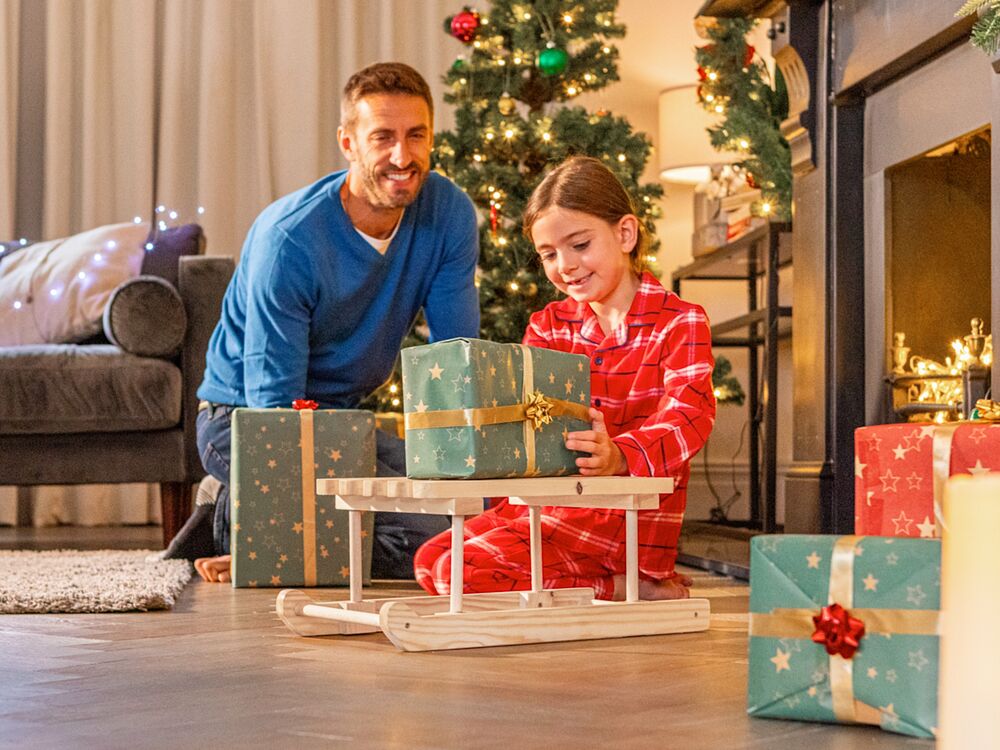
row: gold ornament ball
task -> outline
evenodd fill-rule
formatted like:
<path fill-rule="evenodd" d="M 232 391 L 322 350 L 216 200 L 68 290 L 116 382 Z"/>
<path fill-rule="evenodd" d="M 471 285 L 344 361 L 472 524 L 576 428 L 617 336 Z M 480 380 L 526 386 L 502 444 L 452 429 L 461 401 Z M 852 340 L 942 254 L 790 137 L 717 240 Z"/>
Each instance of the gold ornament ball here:
<path fill-rule="evenodd" d="M 516 102 L 509 94 L 505 93 L 498 99 L 498 108 L 501 114 L 508 116 L 512 115 L 516 110 Z"/>

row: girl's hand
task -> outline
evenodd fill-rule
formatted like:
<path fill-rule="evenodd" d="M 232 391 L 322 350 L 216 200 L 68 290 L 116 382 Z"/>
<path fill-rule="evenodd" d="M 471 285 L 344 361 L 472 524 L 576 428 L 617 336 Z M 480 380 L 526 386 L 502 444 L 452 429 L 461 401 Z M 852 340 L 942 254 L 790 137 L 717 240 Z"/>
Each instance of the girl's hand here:
<path fill-rule="evenodd" d="M 625 459 L 617 445 L 610 439 L 605 425 L 603 413 L 591 407 L 589 411 L 592 422 L 592 430 L 568 433 L 565 444 L 567 449 L 589 453 L 589 457 L 578 458 L 576 462 L 581 474 L 587 476 L 612 475 L 628 475 L 628 468 Z"/>

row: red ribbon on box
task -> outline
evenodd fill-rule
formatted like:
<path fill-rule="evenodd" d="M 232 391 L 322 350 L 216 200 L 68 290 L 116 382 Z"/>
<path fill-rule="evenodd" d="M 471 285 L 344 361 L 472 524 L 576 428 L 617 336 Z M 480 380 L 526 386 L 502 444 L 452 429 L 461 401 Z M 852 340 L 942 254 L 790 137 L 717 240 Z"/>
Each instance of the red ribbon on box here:
<path fill-rule="evenodd" d="M 846 659 L 851 659 L 855 654 L 865 633 L 865 626 L 863 621 L 850 615 L 850 612 L 839 604 L 834 604 L 822 607 L 818 615 L 813 616 L 812 620 L 816 628 L 811 637 L 812 641 L 823 645 L 829 655 L 839 655 Z"/>
<path fill-rule="evenodd" d="M 316 401 L 305 399 L 297 399 L 292 402 L 292 408 L 296 410 L 317 410 L 319 405 Z"/>

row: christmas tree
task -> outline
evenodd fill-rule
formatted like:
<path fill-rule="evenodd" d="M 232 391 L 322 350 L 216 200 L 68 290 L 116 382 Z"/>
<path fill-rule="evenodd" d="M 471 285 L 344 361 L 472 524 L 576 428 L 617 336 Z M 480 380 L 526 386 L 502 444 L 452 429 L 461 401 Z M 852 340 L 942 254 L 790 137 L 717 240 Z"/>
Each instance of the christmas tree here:
<path fill-rule="evenodd" d="M 529 240 L 522 235 L 520 217 L 528 198 L 547 170 L 576 153 L 601 159 L 619 178 L 637 203 L 638 216 L 654 236 L 661 187 L 640 181 L 652 147 L 647 135 L 635 132 L 627 120 L 602 110 L 590 111 L 571 102 L 583 93 L 598 90 L 618 79 L 616 49 L 609 40 L 624 36 L 625 28 L 614 18 L 618 0 L 540 0 L 530 1 L 494 0 L 487 15 L 468 8 L 446 20 L 446 30 L 467 45 L 467 52 L 457 58 L 444 78 L 449 90 L 444 99 L 455 106 L 455 129 L 436 134 L 435 166 L 466 191 L 487 218 L 482 224 L 479 285 L 483 338 L 504 342 L 520 341 L 531 314 L 559 296 L 546 277 Z M 655 273 L 656 239 L 646 260 Z"/>

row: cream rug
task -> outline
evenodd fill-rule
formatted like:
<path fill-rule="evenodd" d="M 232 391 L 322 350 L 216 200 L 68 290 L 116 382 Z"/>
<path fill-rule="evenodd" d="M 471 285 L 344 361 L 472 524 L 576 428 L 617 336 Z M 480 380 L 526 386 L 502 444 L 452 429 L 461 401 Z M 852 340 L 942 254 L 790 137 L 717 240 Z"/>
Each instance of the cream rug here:
<path fill-rule="evenodd" d="M 58 551 L 0 551 L 0 614 L 41 613 L 99 613 L 170 608 L 191 577 L 192 568 L 186 560 L 145 561 L 149 551 L 120 550 L 84 551 L 62 550 Z"/>

